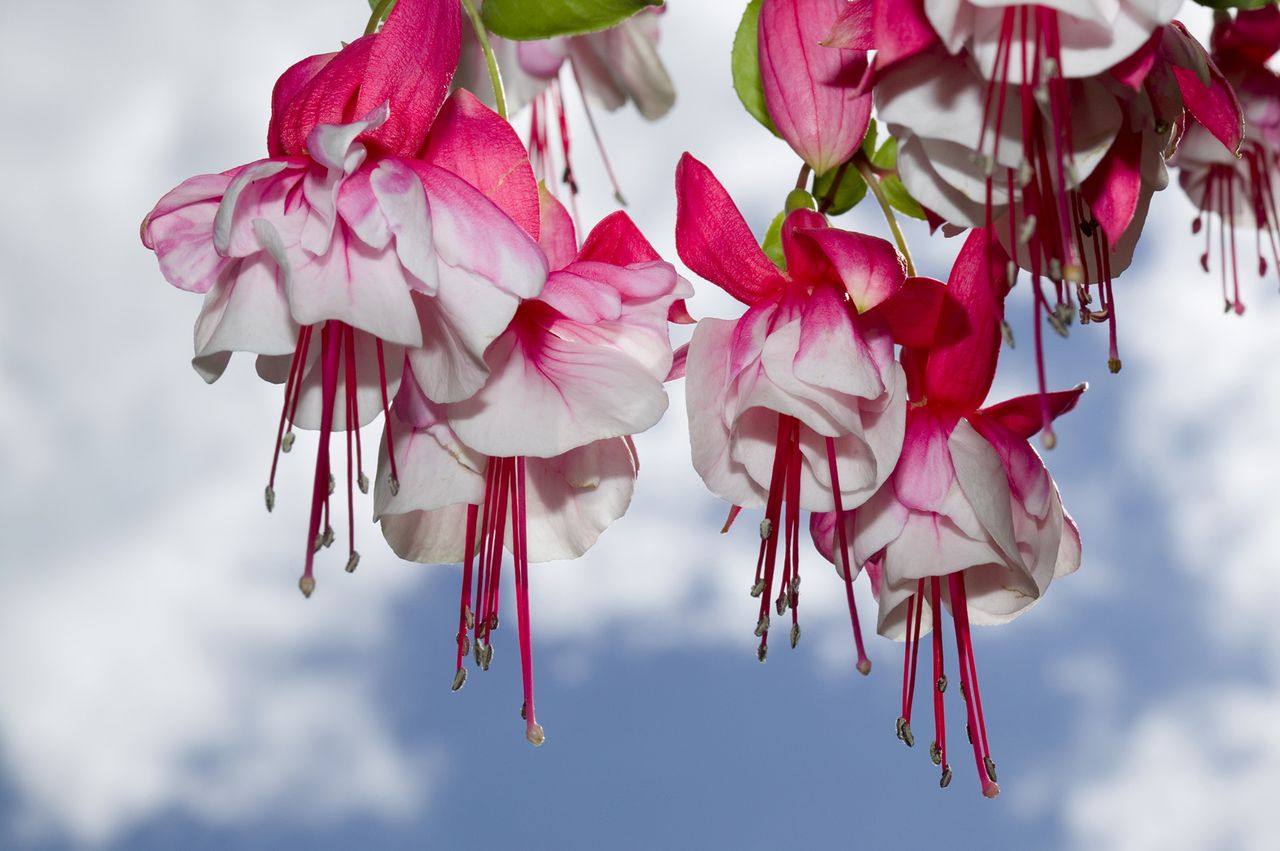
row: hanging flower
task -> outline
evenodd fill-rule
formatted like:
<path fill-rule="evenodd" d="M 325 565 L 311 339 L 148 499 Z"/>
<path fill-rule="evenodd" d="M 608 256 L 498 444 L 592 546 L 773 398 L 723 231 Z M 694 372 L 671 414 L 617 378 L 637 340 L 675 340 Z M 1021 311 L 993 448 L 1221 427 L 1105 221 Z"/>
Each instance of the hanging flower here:
<path fill-rule="evenodd" d="M 423 389 L 434 401 L 458 401 L 477 391 L 489 372 L 482 355 L 510 321 L 520 300 L 538 293 L 546 278 L 546 263 L 533 238 L 480 191 L 434 161 L 446 163 L 464 141 L 458 120 L 431 127 L 448 89 L 458 52 L 459 10 L 451 0 L 401 0 L 379 33 L 358 39 L 338 53 L 308 58 L 287 70 L 275 87 L 268 145 L 272 157 L 217 175 L 194 177 L 164 197 L 143 223 L 143 243 L 155 250 L 166 278 L 181 289 L 208 294 L 196 328 L 196 367 L 209 381 L 218 378 L 234 350 L 257 353 L 261 375 L 286 386 L 266 500 L 269 511 L 275 503 L 274 479 L 280 452 L 292 446 L 294 425 L 320 432 L 301 591 L 314 591 L 313 553 L 334 541 L 329 496 L 337 489 L 329 458 L 332 432 L 347 432 L 347 521 L 353 520 L 353 484 L 365 491 L 358 427 L 371 421 L 396 394 L 406 353 Z M 359 563 L 351 531 L 347 570 Z M 522 176 L 533 185 L 527 162 Z M 416 158 L 425 149 L 434 159 Z"/>
<path fill-rule="evenodd" d="M 897 725 L 899 738 L 912 745 L 911 716 L 920 636 L 932 628 L 935 732 L 931 753 L 945 788 L 953 776 L 947 754 L 943 694 L 947 686 L 941 629 L 942 608 L 951 611 L 969 733 L 984 794 L 992 798 L 999 793 L 983 716 L 969 625 L 1005 623 L 1039 600 L 1055 577 L 1074 571 L 1080 563 L 1079 536 L 1047 471 L 1028 439 L 1038 431 L 1047 405 L 1049 421 L 1073 407 L 1084 387 L 1043 397 L 1035 394 L 979 410 L 993 380 L 999 348 L 1004 295 L 1003 252 L 987 231 L 972 231 L 953 269 L 946 296 L 960 308 L 940 310 L 937 343 L 929 349 L 909 348 L 903 356 L 914 389 L 906 420 L 904 448 L 891 478 L 855 512 L 842 512 L 813 521 L 810 528 L 820 549 L 845 577 L 859 566 L 868 567 L 879 602 L 878 628 L 882 635 L 906 640 L 902 712 Z"/>
<path fill-rule="evenodd" d="M 490 636 L 497 625 L 503 547 L 513 554 L 525 699 L 522 711 L 529 741 L 540 745 L 545 736 L 535 717 L 528 603 L 528 564 L 581 556 L 629 505 L 639 463 L 630 436 L 654 425 L 668 407 L 663 383 L 673 364 L 666 320 L 674 302 L 692 291 L 654 251 L 625 214 L 618 212 L 599 223 L 579 250 L 570 218 L 562 205 L 544 191 L 541 197 L 541 243 L 553 271 L 539 297 L 523 302 L 507 329 L 485 354 L 490 375 L 484 387 L 469 400 L 434 405 L 414 382 L 405 380 L 389 417 L 380 469 L 399 469 L 401 488 L 386 487 L 380 474 L 375 506 L 388 542 L 405 559 L 427 563 L 464 563 L 454 690 L 466 682 L 465 655 L 474 651 L 476 663 L 487 669 L 493 652 Z"/>
<path fill-rule="evenodd" d="M 677 169 L 677 250 L 690 268 L 749 307 L 738 320 L 704 319 L 698 323 L 688 350 L 686 390 L 694 466 L 711 492 L 735 505 L 731 520 L 742 507 L 765 507 L 753 595 L 760 598 L 758 658 L 765 659 L 780 537 L 783 563 L 776 606 L 779 616 L 792 609 L 791 645 L 798 641 L 799 521 L 801 509 L 819 512 L 862 505 L 887 479 L 901 451 L 906 395 L 905 376 L 894 358 L 894 298 L 906 293 L 904 263 L 890 242 L 829 227 L 822 216 L 802 209 L 790 213 L 781 230 L 787 268 L 778 270 L 757 245 L 739 210 L 707 167 L 686 153 Z M 860 667 L 867 668 L 865 653 L 860 653 Z M 851 597 L 850 614 L 858 634 Z"/>
<path fill-rule="evenodd" d="M 1212 41 L 1213 61 L 1221 68 L 1238 99 L 1248 130 L 1237 156 L 1223 148 L 1213 131 L 1197 123 L 1189 124 L 1174 157 L 1181 187 L 1200 211 L 1193 223 L 1193 234 L 1203 232 L 1205 241 L 1200 265 L 1209 273 L 1211 255 L 1217 254 L 1225 310 L 1243 314 L 1245 306 L 1241 297 L 1237 229 L 1253 229 L 1256 235 L 1254 256 L 1260 278 L 1268 272 L 1267 252 L 1271 257 L 1271 266 L 1280 268 L 1280 215 L 1276 203 L 1278 158 L 1280 154 L 1280 77 L 1265 64 L 1280 47 L 1280 8 L 1270 5 L 1254 11 L 1239 10 L 1234 18 L 1223 19 L 1215 28 Z M 1217 218 L 1217 234 L 1212 226 L 1211 214 Z"/>

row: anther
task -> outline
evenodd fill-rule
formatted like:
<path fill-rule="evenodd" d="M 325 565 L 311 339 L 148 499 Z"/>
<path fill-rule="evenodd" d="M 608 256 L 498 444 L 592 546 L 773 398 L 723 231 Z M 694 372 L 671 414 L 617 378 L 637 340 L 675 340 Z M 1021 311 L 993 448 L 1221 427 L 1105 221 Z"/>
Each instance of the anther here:
<path fill-rule="evenodd" d="M 1155 132 L 1160 135 L 1167 133 L 1170 129 L 1171 123 L 1161 118 L 1156 120 L 1154 127 Z"/>
<path fill-rule="evenodd" d="M 765 587 L 765 583 L 763 579 L 759 579 L 752 587 L 750 591 L 750 596 L 757 598 L 761 596 Z"/>
<path fill-rule="evenodd" d="M 369 480 L 365 473 L 361 472 L 358 477 L 357 481 L 357 485 L 362 494 L 368 494 L 369 484 Z"/>
<path fill-rule="evenodd" d="M 1042 62 L 1042 73 L 1045 78 L 1050 79 L 1057 77 L 1059 72 L 1057 59 L 1051 56 L 1046 56 Z"/>
<path fill-rule="evenodd" d="M 855 667 L 858 672 L 864 676 L 869 675 L 872 669 L 872 665 L 870 659 L 863 658 L 858 661 Z"/>
<path fill-rule="evenodd" d="M 470 652 L 471 644 L 470 638 L 464 633 L 460 634 L 458 642 L 461 650 L 461 654 L 464 658 Z"/>
<path fill-rule="evenodd" d="M 400 487 L 398 480 L 392 476 L 389 480 L 389 487 L 391 495 L 394 497 L 398 495 Z"/>
<path fill-rule="evenodd" d="M 1071 263 L 1062 268 L 1061 275 L 1058 279 L 1076 284 L 1080 284 L 1084 282 L 1084 270 L 1079 264 Z"/>
<path fill-rule="evenodd" d="M 357 551 L 352 551 L 346 564 L 345 569 L 347 573 L 354 573 L 360 561 L 360 555 Z"/>
<path fill-rule="evenodd" d="M 773 530 L 773 522 L 767 517 L 761 521 L 759 528 L 759 533 L 762 540 L 767 540 L 772 536 Z"/>
<path fill-rule="evenodd" d="M 488 623 L 488 628 L 490 632 L 497 629 L 499 625 L 499 620 L 496 612 L 490 615 Z"/>
<path fill-rule="evenodd" d="M 464 618 L 466 626 L 469 630 L 474 627 L 474 616 L 472 611 L 468 605 L 464 609 Z"/>
<path fill-rule="evenodd" d="M 939 693 L 945 693 L 948 683 L 948 681 L 945 675 L 938 677 L 936 684 L 936 688 Z"/>
<path fill-rule="evenodd" d="M 487 671 L 491 665 L 494 653 L 494 647 L 490 644 L 485 644 L 483 652 L 483 657 L 481 663 L 483 670 Z"/>
<path fill-rule="evenodd" d="M 797 647 L 801 632 L 798 623 L 792 625 L 790 632 L 790 644 L 793 650 Z"/>
<path fill-rule="evenodd" d="M 1199 234 L 1203 226 L 1203 220 L 1198 217 L 1191 221 L 1191 233 L 1194 235 Z"/>
<path fill-rule="evenodd" d="M 800 577 L 798 574 L 792 578 L 790 585 L 790 591 L 793 596 L 797 594 L 800 586 Z M 794 599 L 791 604 L 794 605 Z"/>
<path fill-rule="evenodd" d="M 937 741 L 933 741 L 930 746 L 930 758 L 935 765 L 941 765 L 942 759 L 942 754 L 941 749 Z"/>
<path fill-rule="evenodd" d="M 1007 288 L 1011 290 L 1016 285 L 1018 276 L 1018 266 L 1012 259 L 1006 262 L 1006 270 Z"/>
<path fill-rule="evenodd" d="M 902 741 L 909 747 L 914 747 L 914 736 L 911 730 L 909 722 L 903 717 L 898 717 L 896 724 L 896 730 L 897 738 Z"/>
<path fill-rule="evenodd" d="M 538 747 L 542 745 L 545 741 L 545 733 L 541 725 L 535 723 L 528 728 L 526 734 L 526 738 L 533 746 Z"/>
<path fill-rule="evenodd" d="M 281 448 L 283 453 L 289 453 L 291 450 L 295 441 L 296 434 L 291 430 L 285 433 L 282 438 Z"/>
<path fill-rule="evenodd" d="M 317 533 L 313 542 L 313 552 L 318 552 L 324 545 L 324 537 L 323 533 Z"/>
<path fill-rule="evenodd" d="M 780 594 L 776 600 L 775 605 L 777 613 L 780 616 L 784 615 L 787 609 L 789 600 L 787 594 Z"/>
<path fill-rule="evenodd" d="M 483 640 L 477 640 L 473 649 L 474 653 L 474 660 L 477 665 L 482 665 L 484 657 L 484 645 Z"/>
<path fill-rule="evenodd" d="M 1037 224 L 1037 219 L 1035 215 L 1028 215 L 1020 225 L 1018 233 L 1018 241 L 1020 245 L 1026 245 L 1031 239 L 1034 236 Z"/>
<path fill-rule="evenodd" d="M 763 663 L 767 660 L 768 649 L 767 644 L 762 641 L 757 649 L 757 658 L 759 662 Z"/>
<path fill-rule="evenodd" d="M 1061 281 L 1066 279 L 1064 273 L 1064 268 L 1060 261 L 1056 258 L 1050 258 L 1048 262 L 1047 272 L 1050 279 L 1056 281 Z"/>
<path fill-rule="evenodd" d="M 1018 188 L 1024 188 L 1031 183 L 1033 175 L 1033 170 L 1029 161 L 1025 160 L 1018 165 L 1016 173 L 1016 180 Z"/>
<path fill-rule="evenodd" d="M 268 512 L 272 512 L 275 504 L 275 494 L 274 490 L 271 486 L 267 486 L 265 490 L 265 502 Z"/>
<path fill-rule="evenodd" d="M 962 679 L 960 683 L 960 692 L 961 698 L 967 702 L 968 698 L 966 688 Z"/>
<path fill-rule="evenodd" d="M 987 776 L 991 781 L 993 783 L 997 782 L 996 769 L 996 765 L 989 755 L 984 758 L 984 765 Z"/>
<path fill-rule="evenodd" d="M 519 712 L 521 720 L 527 720 L 527 703 L 522 701 Z"/>
<path fill-rule="evenodd" d="M 754 632 L 756 637 L 763 637 L 768 632 L 770 625 L 770 619 L 768 614 L 764 614 L 760 618 Z"/>
<path fill-rule="evenodd" d="M 1014 333 L 1011 325 L 1006 321 L 1002 320 L 1001 328 L 1001 332 L 1004 343 L 1009 349 L 1015 349 L 1015 342 Z"/>
<path fill-rule="evenodd" d="M 940 788 L 946 789 L 950 785 L 952 778 L 952 771 L 950 767 L 944 767 L 939 782 Z"/>
<path fill-rule="evenodd" d="M 995 160 L 990 154 L 982 153 L 977 155 L 977 161 L 982 172 L 985 176 L 990 177 L 994 174 L 995 168 Z"/>
<path fill-rule="evenodd" d="M 309 598 L 312 594 L 316 586 L 315 579 L 311 576 L 305 575 L 299 579 L 299 588 L 304 596 L 304 597 Z"/>
<path fill-rule="evenodd" d="M 334 476 L 330 473 L 328 480 L 328 493 L 331 495 L 335 493 L 336 487 L 336 480 Z"/>
<path fill-rule="evenodd" d="M 1122 365 L 1121 359 L 1112 357 L 1108 359 L 1108 368 L 1110 373 L 1115 374 L 1119 373 L 1121 371 Z"/>
<path fill-rule="evenodd" d="M 456 673 L 451 686 L 451 690 L 455 692 L 459 691 L 465 683 L 467 679 L 467 670 L 464 668 L 459 668 Z"/>
<path fill-rule="evenodd" d="M 327 526 L 324 533 L 322 541 L 323 546 L 327 548 L 333 544 L 336 538 L 333 528 L 331 526 Z"/>

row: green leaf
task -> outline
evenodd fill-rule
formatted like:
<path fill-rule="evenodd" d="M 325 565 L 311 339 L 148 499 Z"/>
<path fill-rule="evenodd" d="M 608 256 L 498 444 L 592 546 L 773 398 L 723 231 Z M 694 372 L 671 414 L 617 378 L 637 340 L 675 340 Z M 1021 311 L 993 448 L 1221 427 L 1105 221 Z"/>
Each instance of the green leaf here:
<path fill-rule="evenodd" d="M 850 164 L 844 170 L 831 202 L 826 211 L 831 216 L 839 215 L 851 209 L 864 199 L 868 188 L 860 173 Z M 813 194 L 820 199 L 825 199 L 830 195 L 836 176 L 841 173 L 839 167 L 818 177 L 815 182 Z"/>
<path fill-rule="evenodd" d="M 515 40 L 533 40 L 587 33 L 615 26 L 646 7 L 663 5 L 663 0 L 485 0 L 481 13 L 486 27 L 496 35 Z"/>
<path fill-rule="evenodd" d="M 861 146 L 861 150 L 868 159 L 872 159 L 876 148 L 877 124 L 875 119 L 871 118 Z"/>
<path fill-rule="evenodd" d="M 731 56 L 732 76 L 735 90 L 746 111 L 776 136 L 780 136 L 767 111 L 759 65 L 758 44 L 758 22 L 762 0 L 749 0 L 735 36 Z"/>
<path fill-rule="evenodd" d="M 779 269 L 785 270 L 785 259 L 781 242 L 781 229 L 787 213 L 784 211 L 777 214 L 769 226 L 762 244 L 762 248 L 765 253 Z"/>
<path fill-rule="evenodd" d="M 896 169 L 896 150 L 897 144 L 896 139 L 889 137 L 880 147 L 871 158 L 872 165 L 879 169 L 884 169 L 889 170 Z"/>
<path fill-rule="evenodd" d="M 1240 10 L 1256 10 L 1272 4 L 1277 0 L 1195 0 L 1198 4 L 1212 9 L 1219 10 L 1237 9 Z"/>
<path fill-rule="evenodd" d="M 907 216 L 922 220 L 926 219 L 924 211 L 917 201 L 913 198 L 899 178 L 895 176 L 888 176 L 880 179 L 880 187 L 890 205 L 895 209 Z"/>

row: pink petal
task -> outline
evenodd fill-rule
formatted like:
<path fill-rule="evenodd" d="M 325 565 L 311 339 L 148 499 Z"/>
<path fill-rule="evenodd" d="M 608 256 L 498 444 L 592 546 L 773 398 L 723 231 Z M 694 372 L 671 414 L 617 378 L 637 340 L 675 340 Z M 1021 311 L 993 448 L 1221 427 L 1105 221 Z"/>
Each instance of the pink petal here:
<path fill-rule="evenodd" d="M 823 46 L 830 48 L 849 49 L 868 51 L 876 48 L 874 26 L 875 0 L 853 0 L 844 5 L 826 38 L 821 42 Z"/>
<path fill-rule="evenodd" d="M 1011 565 L 1021 567 L 1025 571 L 1014 533 L 1011 506 L 1012 497 L 1006 471 L 997 452 L 966 420 L 960 420 L 947 441 L 955 473 L 956 480 L 982 526 Z"/>
<path fill-rule="evenodd" d="M 374 519 L 416 511 L 431 510 L 462 502 L 480 504 L 484 494 L 484 472 L 488 459 L 461 444 L 448 427 L 442 407 L 420 399 L 417 410 L 431 415 L 413 424 L 402 419 L 394 407 L 385 427 L 380 448 L 374 500 Z M 390 430 L 396 453 L 397 490 L 393 495 L 390 485 L 391 474 L 386 429 Z M 412 388 L 414 382 L 410 378 L 402 388 Z"/>
<path fill-rule="evenodd" d="M 1041 397 L 1038 393 L 1011 399 L 983 409 L 976 414 L 982 418 L 996 422 L 1013 433 L 1028 440 L 1041 430 L 1043 423 L 1041 412 Z M 1087 384 L 1081 384 L 1071 390 L 1049 393 L 1045 399 L 1052 420 L 1074 409 L 1082 393 L 1087 389 Z"/>
<path fill-rule="evenodd" d="M 296 63 L 284 72 L 277 81 L 273 89 L 272 98 L 272 112 L 268 132 L 268 151 L 270 157 L 281 157 L 287 154 L 281 137 L 284 114 L 290 104 L 302 91 L 307 84 L 338 54 L 334 52 L 311 56 Z"/>
<path fill-rule="evenodd" d="M 926 367 L 924 393 L 932 407 L 966 413 L 977 409 L 985 398 L 993 380 L 1000 347 L 1004 298 L 1006 290 L 1006 259 L 1000 246 L 985 229 L 974 229 L 970 233 L 955 262 L 948 283 L 948 291 L 961 308 L 959 317 L 945 312 L 940 327 L 945 339 L 930 352 Z"/>
<path fill-rule="evenodd" d="M 512 126 L 465 90 L 456 90 L 445 103 L 429 133 L 422 158 L 459 176 L 478 189 L 519 224 L 536 241 L 539 237 L 539 191 L 526 150 Z"/>
<path fill-rule="evenodd" d="M 605 217 L 591 230 L 583 244 L 578 259 L 594 261 L 621 266 L 644 262 L 661 260 L 660 256 L 625 212 L 617 211 Z"/>
<path fill-rule="evenodd" d="M 688 350 L 690 344 L 684 344 L 675 350 L 673 356 L 673 362 L 665 381 L 672 381 L 684 378 L 686 374 Z"/>
<path fill-rule="evenodd" d="M 1143 130 L 1132 131 L 1122 128 L 1108 153 L 1086 180 L 1081 189 L 1092 213 L 1101 226 L 1113 249 L 1135 215 L 1142 190 L 1142 174 Z"/>
<path fill-rule="evenodd" d="M 563 38 L 554 38 L 537 41 L 517 42 L 517 55 L 520 68 L 529 75 L 543 79 L 550 80 L 558 75 L 566 57 L 568 48 L 567 40 Z"/>
<path fill-rule="evenodd" d="M 766 105 L 781 136 L 819 174 L 826 173 L 847 160 L 857 150 L 866 131 L 871 113 L 871 95 L 858 96 L 852 89 L 837 82 L 838 77 L 860 76 L 867 63 L 866 52 L 822 47 L 845 4 L 840 0 L 764 0 L 759 15 L 759 58 Z"/>
<path fill-rule="evenodd" d="M 945 285 L 935 279 L 924 277 L 912 277 L 906 279 L 900 289 L 877 307 L 876 311 L 888 324 L 893 341 L 906 347 L 928 347 L 934 344 L 945 300 L 949 297 Z"/>
<path fill-rule="evenodd" d="M 298 326 L 291 317 L 287 300 L 275 264 L 263 252 L 253 257 L 236 261 L 232 272 L 221 279 L 209 292 L 196 323 L 194 367 L 209 383 L 221 376 L 231 352 L 242 351 L 271 356 L 292 354 L 297 344 Z"/>
<path fill-rule="evenodd" d="M 905 263 L 895 247 L 884 239 L 834 228 L 824 227 L 797 231 L 798 235 L 813 241 L 827 257 L 838 278 L 843 284 L 858 312 L 863 313 L 879 305 L 898 291 L 906 279 Z"/>
<path fill-rule="evenodd" d="M 1280 8 L 1272 3 L 1253 10 L 1238 9 L 1233 17 L 1216 21 L 1210 44 L 1213 54 L 1228 73 L 1233 69 L 1254 69 L 1262 67 L 1280 48 Z"/>
<path fill-rule="evenodd" d="M 692 458 L 694 467 L 712 493 L 736 505 L 754 507 L 763 505 L 767 491 L 756 484 L 747 471 L 746 466 L 733 458 L 726 409 L 730 377 L 730 357 L 736 324 L 727 320 L 708 318 L 697 323 L 688 349 L 686 381 L 686 397 Z"/>
<path fill-rule="evenodd" d="M 800 326 L 800 340 L 792 365 L 795 377 L 815 387 L 825 388 L 869 400 L 878 398 L 885 390 L 881 367 L 868 344 L 854 326 L 848 304 L 833 286 L 818 286 L 804 303 Z"/>
<path fill-rule="evenodd" d="M 529 559 L 533 562 L 578 558 L 593 546 L 601 533 L 626 512 L 632 497 L 637 470 L 631 451 L 625 439 L 617 438 L 592 443 L 551 458 L 529 458 L 526 465 L 526 502 Z"/>
<path fill-rule="evenodd" d="M 757 243 L 740 212 L 724 188 L 706 166 L 687 153 L 679 161 L 676 174 L 677 198 L 676 245 L 680 257 L 694 272 L 722 288 L 727 293 L 745 304 L 755 304 L 770 297 L 785 284 L 781 275 Z"/>
<path fill-rule="evenodd" d="M 379 32 L 353 41 L 315 73 L 277 113 L 280 149 L 291 154 L 303 153 L 306 137 L 317 124 L 347 124 L 385 103 L 392 107 L 389 120 L 362 138 L 379 151 L 410 157 L 421 148 L 430 126 L 446 95 L 460 52 L 460 10 L 453 0 L 400 0 Z"/>
<path fill-rule="evenodd" d="M 893 64 L 922 52 L 939 43 L 938 35 L 925 14 L 925 0 L 900 0 L 896 3 L 879 0 L 875 4 L 875 40 L 877 73 L 886 70 Z"/>
<path fill-rule="evenodd" d="M 657 423 L 668 404 L 662 382 L 625 353 L 595 345 L 577 342 L 572 336 L 575 323 L 562 319 L 543 326 L 544 319 L 534 310 L 521 316 L 484 356 L 492 374 L 475 396 L 450 406 L 450 421 L 456 433 L 469 446 L 493 456 L 550 457 L 597 440 L 640 432 Z"/>
<path fill-rule="evenodd" d="M 903 449 L 893 476 L 893 491 L 897 499 L 908 508 L 923 512 L 938 512 L 955 484 L 956 473 L 948 446 L 949 430 L 924 407 L 908 412 Z"/>
<path fill-rule="evenodd" d="M 156 252 L 162 274 L 174 286 L 190 292 L 204 293 L 210 290 L 231 261 L 217 252 L 214 242 L 214 221 L 223 195 L 232 181 L 233 173 L 216 175 L 203 175 L 189 179 L 165 195 L 143 222 L 141 231 L 144 245 Z"/>
<path fill-rule="evenodd" d="M 577 257 L 578 249 L 575 230 L 572 218 L 563 205 L 543 187 L 539 185 L 540 217 L 540 232 L 539 243 L 547 257 L 549 268 L 553 271 L 561 269 L 573 262 Z"/>
<path fill-rule="evenodd" d="M 1239 151 L 1244 139 L 1244 119 L 1233 89 L 1221 72 L 1196 41 L 1186 31 L 1180 23 L 1174 22 L 1166 28 L 1165 43 L 1181 42 L 1180 47 L 1173 49 L 1176 56 L 1184 51 L 1197 57 L 1196 65 L 1202 62 L 1207 65 L 1208 79 L 1203 79 L 1195 67 L 1174 64 L 1171 68 L 1186 109 L 1197 121 L 1214 135 L 1232 154 Z"/>

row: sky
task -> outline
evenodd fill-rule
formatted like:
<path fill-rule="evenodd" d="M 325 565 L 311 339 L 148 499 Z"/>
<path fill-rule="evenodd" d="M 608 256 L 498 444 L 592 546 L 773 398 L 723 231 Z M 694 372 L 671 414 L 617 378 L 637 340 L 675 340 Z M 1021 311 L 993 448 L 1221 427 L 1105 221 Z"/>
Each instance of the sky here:
<path fill-rule="evenodd" d="M 1084 563 L 1024 617 L 974 637 L 990 734 L 1004 794 L 985 801 L 966 761 L 943 792 L 922 745 L 909 752 L 894 737 L 902 646 L 872 638 L 873 675 L 857 676 L 840 582 L 808 551 L 800 647 L 756 663 L 751 585 L 754 520 L 720 536 L 724 510 L 689 467 L 683 387 L 673 384 L 666 419 L 637 439 L 642 466 L 633 506 L 585 558 L 531 570 L 539 713 L 548 742 L 536 751 L 524 742 L 514 630 L 499 630 L 493 668 L 451 694 L 458 569 L 402 563 L 365 524 L 354 576 L 326 563 L 310 601 L 296 591 L 309 468 L 287 457 L 274 515 L 261 506 L 280 398 L 241 358 L 210 387 L 188 365 L 197 297 L 169 288 L 138 238 L 138 223 L 158 197 L 185 178 L 262 157 L 270 88 L 285 66 L 358 35 L 368 11 L 358 0 L 228 0 L 215 4 L 73 2 L 0 5 L 0 111 L 11 117 L 0 136 L 6 191 L 0 198 L 0 530 L 0 848 L 49 849 L 449 848 L 472 842 L 540 848 L 766 847 L 786 841 L 1092 849 L 1271 848 L 1273 803 L 1280 789 L 1280 637 L 1275 425 L 1280 416 L 1277 284 L 1247 279 L 1245 316 L 1223 315 L 1216 281 L 1200 273 L 1189 227 L 1194 212 L 1175 186 L 1157 196 L 1134 266 L 1118 281 L 1122 373 L 1107 374 L 1105 338 L 1080 328 L 1048 345 L 1052 386 L 1092 385 L 1046 459 L 1084 536 Z M 727 58 L 740 3 L 671 0 L 662 49 L 680 93 L 673 113 L 652 125 L 628 111 L 596 115 L 634 217 L 664 257 L 675 262 L 673 167 L 684 149 L 711 165 L 761 235 L 795 178 L 795 157 L 742 111 L 731 93 Z M 1031 390 L 1030 302 L 1021 286 L 1009 303 L 1019 345 L 1004 354 L 993 399 Z M 586 220 L 609 213 L 612 195 L 574 102 L 575 156 Z M 921 271 L 943 278 L 958 245 L 907 229 Z M 692 275 L 694 315 L 736 317 L 735 303 Z M 869 202 L 840 220 L 843 226 L 886 235 Z M 1191 8 L 1184 19 L 1203 36 L 1208 19 Z M 873 605 L 864 580 L 857 593 L 868 621 Z"/>

